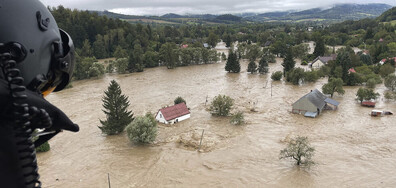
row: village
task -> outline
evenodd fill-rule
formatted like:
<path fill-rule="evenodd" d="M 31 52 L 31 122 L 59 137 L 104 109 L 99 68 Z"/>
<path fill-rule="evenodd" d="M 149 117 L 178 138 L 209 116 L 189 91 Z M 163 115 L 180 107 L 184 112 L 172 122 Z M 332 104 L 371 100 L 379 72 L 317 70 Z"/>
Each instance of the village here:
<path fill-rule="evenodd" d="M 377 20 L 368 20 L 316 25 L 296 25 L 266 23 L 204 26 L 199 24 L 173 26 L 169 25 L 131 24 L 105 18 L 111 27 L 120 27 L 100 33 L 89 33 L 89 39 L 79 38 L 74 79 L 66 90 L 49 95 L 46 99 L 61 109 L 80 126 L 80 132 L 76 134 L 67 132 L 50 141 L 51 150 L 37 154 L 43 182 L 53 187 L 105 187 L 108 183 L 115 187 L 244 187 L 352 187 L 393 187 L 396 183 L 392 176 L 396 141 L 394 134 L 396 88 L 393 25 L 379 24 Z M 59 15 L 80 13 L 58 7 L 51 9 Z M 304 149 L 302 160 L 296 151 L 296 145 Z M 358 29 L 366 24 L 375 27 L 374 30 Z"/>

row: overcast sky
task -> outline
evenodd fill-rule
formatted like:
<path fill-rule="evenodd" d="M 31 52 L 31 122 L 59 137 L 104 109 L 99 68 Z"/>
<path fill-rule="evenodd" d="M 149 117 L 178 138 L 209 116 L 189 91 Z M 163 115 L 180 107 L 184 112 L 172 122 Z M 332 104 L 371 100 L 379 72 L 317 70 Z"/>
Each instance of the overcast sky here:
<path fill-rule="evenodd" d="M 107 10 L 118 13 L 133 15 L 162 15 L 167 13 L 188 14 L 188 13 L 195 14 L 217 14 L 232 13 L 251 12 L 260 13 L 277 11 L 298 10 L 302 10 L 319 7 L 322 8 L 327 8 L 337 3 L 356 3 L 360 4 L 375 3 L 383 3 L 396 6 L 396 0 L 326 0 L 40 0 L 47 6 L 55 6 L 62 5 L 68 8 L 84 10 Z"/>

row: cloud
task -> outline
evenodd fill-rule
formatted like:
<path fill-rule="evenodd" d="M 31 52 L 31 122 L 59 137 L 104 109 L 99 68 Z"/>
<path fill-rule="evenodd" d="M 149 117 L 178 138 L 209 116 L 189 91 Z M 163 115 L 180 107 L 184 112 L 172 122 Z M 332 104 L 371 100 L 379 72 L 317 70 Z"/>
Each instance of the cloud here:
<path fill-rule="evenodd" d="M 186 13 L 197 14 L 219 14 L 230 13 L 253 12 L 259 13 L 276 11 L 299 10 L 321 7 L 328 7 L 337 3 L 346 3 L 345 0 L 276 0 L 246 0 L 244 1 L 238 0 L 159 0 L 80 0 L 40 0 L 47 6 L 55 6 L 62 5 L 68 8 L 84 10 L 107 10 L 118 13 L 136 15 L 162 15 L 167 13 L 188 14 Z M 356 3 L 360 4 L 371 3 L 383 3 L 395 6 L 396 2 L 395 0 L 351 0 L 347 3 Z"/>

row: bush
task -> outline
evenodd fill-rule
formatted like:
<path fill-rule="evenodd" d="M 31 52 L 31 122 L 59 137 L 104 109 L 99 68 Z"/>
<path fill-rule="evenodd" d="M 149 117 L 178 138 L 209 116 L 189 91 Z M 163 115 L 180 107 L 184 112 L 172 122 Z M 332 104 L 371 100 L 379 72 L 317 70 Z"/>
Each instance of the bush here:
<path fill-rule="evenodd" d="M 144 116 L 140 116 L 136 117 L 134 121 L 126 127 L 127 135 L 128 137 L 131 142 L 144 143 L 150 143 L 154 141 L 155 141 L 157 134 L 157 123 L 153 115 L 149 113 L 148 113 Z"/>
<path fill-rule="evenodd" d="M 307 165 L 314 164 L 314 163 L 311 158 L 314 154 L 315 149 L 312 147 L 310 145 L 307 137 L 297 136 L 296 138 L 292 139 L 288 142 L 288 146 L 284 149 L 280 151 L 280 159 L 289 158 L 296 160 L 296 164 L 299 165 Z"/>
<path fill-rule="evenodd" d="M 395 68 L 391 65 L 389 64 L 385 64 L 381 66 L 379 72 L 379 74 L 383 77 L 385 77 L 389 75 L 390 74 L 395 72 Z"/>
<path fill-rule="evenodd" d="M 89 69 L 89 77 L 97 77 L 102 76 L 105 72 L 105 70 L 104 65 L 98 62 L 94 62 Z"/>
<path fill-rule="evenodd" d="M 50 146 L 48 142 L 46 142 L 41 145 L 37 147 L 36 148 L 36 152 L 46 152 L 50 150 Z"/>
<path fill-rule="evenodd" d="M 271 78 L 272 80 L 277 81 L 278 81 L 282 78 L 283 74 L 281 71 L 277 71 L 273 73 L 272 72 Z"/>
<path fill-rule="evenodd" d="M 319 79 L 318 72 L 318 71 L 311 70 L 313 71 L 309 71 L 305 72 L 304 76 L 304 80 L 308 82 L 315 82 Z"/>
<path fill-rule="evenodd" d="M 390 100 L 395 100 L 396 98 L 396 93 L 390 92 L 391 91 L 386 91 L 384 94 L 385 99 Z"/>
<path fill-rule="evenodd" d="M 232 116 L 230 122 L 232 124 L 236 125 L 240 125 L 244 123 L 245 122 L 244 120 L 244 116 L 243 112 L 238 112 Z"/>
<path fill-rule="evenodd" d="M 302 60 L 301 65 L 308 65 L 308 62 L 307 61 L 303 61 Z"/>
<path fill-rule="evenodd" d="M 233 100 L 231 97 L 224 95 L 217 95 L 213 100 L 211 104 L 210 109 L 212 115 L 227 116 L 228 116 L 229 113 L 233 105 Z"/>
<path fill-rule="evenodd" d="M 186 102 L 182 97 L 178 96 L 174 101 L 174 103 L 175 105 L 181 103 L 185 103 L 186 105 Z"/>
<path fill-rule="evenodd" d="M 367 80 L 366 85 L 368 88 L 375 88 L 376 84 L 376 80 L 373 78 L 371 78 Z"/>

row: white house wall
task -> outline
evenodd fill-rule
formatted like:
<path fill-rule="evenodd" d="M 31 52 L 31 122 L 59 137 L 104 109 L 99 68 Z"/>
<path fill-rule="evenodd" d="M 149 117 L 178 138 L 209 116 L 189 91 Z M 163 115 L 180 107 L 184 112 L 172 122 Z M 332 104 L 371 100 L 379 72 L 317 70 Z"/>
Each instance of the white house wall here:
<path fill-rule="evenodd" d="M 178 122 L 180 122 L 189 118 L 190 118 L 190 114 L 186 114 L 186 115 L 173 119 L 168 122 L 170 122 L 175 123 L 177 119 Z"/>
<path fill-rule="evenodd" d="M 159 122 L 166 124 L 168 124 L 168 123 L 165 119 L 161 112 L 162 111 L 158 111 L 158 112 L 156 116 L 156 120 Z"/>
<path fill-rule="evenodd" d="M 320 60 L 316 60 L 318 61 L 313 62 L 311 66 L 312 66 L 313 69 L 318 69 L 325 64 Z"/>

